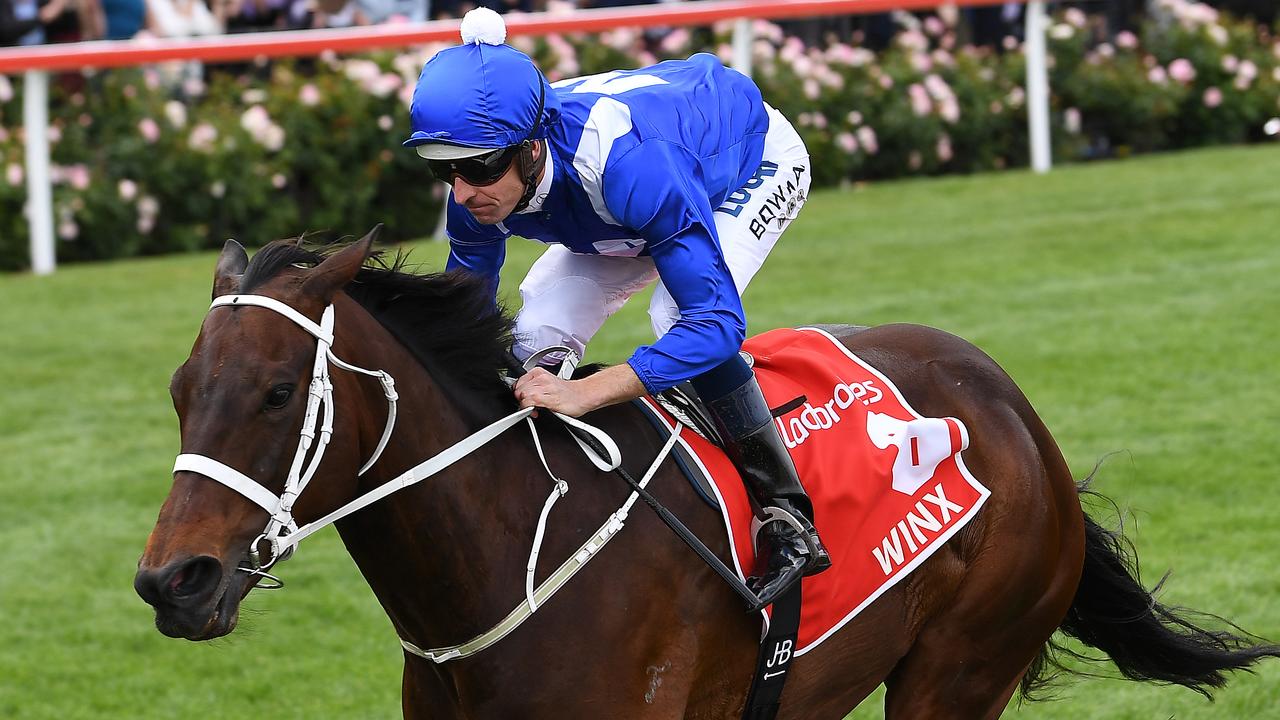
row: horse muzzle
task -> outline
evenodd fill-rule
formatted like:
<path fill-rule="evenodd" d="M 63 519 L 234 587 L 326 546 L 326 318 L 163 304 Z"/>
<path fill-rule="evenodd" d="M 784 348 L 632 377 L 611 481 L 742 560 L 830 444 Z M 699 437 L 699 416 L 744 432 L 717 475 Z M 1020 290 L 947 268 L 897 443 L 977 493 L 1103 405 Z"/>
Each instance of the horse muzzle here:
<path fill-rule="evenodd" d="M 140 566 L 134 581 L 135 590 L 141 598 L 155 609 L 157 629 L 166 636 L 191 640 L 208 640 L 228 634 L 234 629 L 238 616 L 240 601 L 248 589 L 245 574 L 226 570 L 218 559 L 206 554 L 175 561 L 158 568 Z"/>

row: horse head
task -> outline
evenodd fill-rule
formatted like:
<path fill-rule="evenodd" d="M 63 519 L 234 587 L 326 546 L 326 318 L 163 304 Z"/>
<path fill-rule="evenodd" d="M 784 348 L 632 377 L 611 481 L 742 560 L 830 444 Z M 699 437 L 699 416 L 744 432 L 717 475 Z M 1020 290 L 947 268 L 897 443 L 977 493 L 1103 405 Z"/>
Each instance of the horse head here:
<path fill-rule="evenodd" d="M 173 375 L 170 390 L 180 424 L 182 454 L 207 457 L 247 477 L 277 498 L 283 493 L 304 424 L 318 340 L 298 323 L 263 307 L 222 305 L 213 307 L 205 318 L 190 355 Z M 203 474 L 179 468 L 140 561 L 134 584 L 139 595 L 155 609 L 157 628 L 167 636 L 201 640 L 222 636 L 235 629 L 240 603 L 264 575 L 245 571 L 259 566 L 249 561 L 269 520 L 269 512 L 243 495 Z M 339 293 L 365 265 L 377 228 L 364 238 L 312 267 L 290 265 L 255 275 L 242 246 L 228 240 L 217 263 L 213 285 L 213 297 L 247 293 L 279 301 L 316 323 L 331 303 L 351 301 Z M 292 513 L 300 520 L 313 519 L 334 508 L 354 492 L 360 452 L 352 413 L 338 413 L 338 423 L 346 423 L 345 431 L 336 427 L 324 458 L 324 480 L 299 497 Z M 334 377 L 334 382 L 355 383 L 355 379 Z"/>

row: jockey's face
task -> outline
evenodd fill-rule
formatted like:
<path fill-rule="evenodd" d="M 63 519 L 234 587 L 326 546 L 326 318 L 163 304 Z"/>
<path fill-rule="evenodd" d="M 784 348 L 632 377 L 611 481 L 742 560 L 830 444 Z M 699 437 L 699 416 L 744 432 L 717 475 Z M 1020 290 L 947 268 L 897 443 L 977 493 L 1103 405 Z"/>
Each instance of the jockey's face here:
<path fill-rule="evenodd" d="M 520 163 L 514 158 L 506 173 L 495 183 L 484 186 L 476 186 L 469 184 L 459 176 L 455 176 L 452 183 L 452 188 L 455 201 L 467 209 L 480 224 L 493 225 L 503 221 L 510 215 L 524 193 L 525 188 L 519 167 Z M 543 150 L 542 143 L 535 143 L 533 153 L 535 160 Z"/>

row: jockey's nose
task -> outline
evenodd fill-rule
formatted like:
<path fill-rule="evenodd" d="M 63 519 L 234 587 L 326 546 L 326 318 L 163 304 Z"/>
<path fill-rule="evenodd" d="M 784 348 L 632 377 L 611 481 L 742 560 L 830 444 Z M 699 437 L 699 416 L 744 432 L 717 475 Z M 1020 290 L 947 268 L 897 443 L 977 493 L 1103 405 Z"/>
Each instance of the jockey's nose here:
<path fill-rule="evenodd" d="M 452 188 L 455 201 L 460 205 L 465 205 L 468 200 L 475 196 L 476 192 L 476 188 L 465 181 L 460 177 L 455 177 L 452 184 Z"/>

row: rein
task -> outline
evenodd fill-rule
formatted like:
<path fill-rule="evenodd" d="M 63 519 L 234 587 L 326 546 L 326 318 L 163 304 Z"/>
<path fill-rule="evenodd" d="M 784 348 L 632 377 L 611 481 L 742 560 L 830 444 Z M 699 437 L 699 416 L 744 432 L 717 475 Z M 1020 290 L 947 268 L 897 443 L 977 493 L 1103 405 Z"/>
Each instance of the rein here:
<path fill-rule="evenodd" d="M 357 473 L 359 477 L 372 467 L 384 451 L 394 430 L 397 398 L 394 380 L 385 370 L 369 370 L 346 362 L 334 355 L 334 305 L 326 306 L 319 325 L 279 300 L 257 295 L 227 295 L 214 299 L 209 311 L 219 307 L 258 306 L 285 316 L 317 339 L 317 348 L 300 441 L 280 496 L 256 481 L 216 459 L 193 453 L 180 454 L 173 470 L 193 472 L 223 484 L 264 509 L 271 516 L 264 530 L 247 550 L 251 566 L 236 568 L 273 583 L 259 586 L 266 590 L 283 587 L 283 581 L 266 571 L 291 555 L 302 539 L 376 501 L 437 474 L 522 421 L 529 427 L 539 458 L 555 483 L 540 516 L 526 570 L 525 600 L 496 626 L 465 643 L 427 651 L 402 638 L 401 645 L 408 653 L 439 663 L 473 654 L 496 643 L 526 620 L 621 530 L 632 506 L 677 442 L 681 428 L 678 424 L 640 481 L 639 488 L 606 520 L 605 524 L 540 585 L 534 589 L 534 574 L 549 512 L 557 500 L 568 492 L 568 484 L 553 474 L 547 463 L 537 430 L 530 416 L 536 408 L 525 408 L 507 415 L 378 487 L 318 519 L 299 527 L 292 516 L 293 505 L 315 474 L 332 435 L 335 409 L 329 363 L 342 369 L 378 378 L 389 405 L 387 420 L 379 445 Z M 570 434 L 591 462 L 604 473 L 621 467 L 621 452 L 609 434 L 575 418 L 550 411 L 574 430 Z M 258 547 L 264 541 L 271 549 L 271 557 L 263 562 Z"/>

